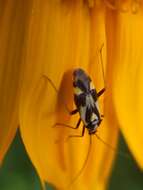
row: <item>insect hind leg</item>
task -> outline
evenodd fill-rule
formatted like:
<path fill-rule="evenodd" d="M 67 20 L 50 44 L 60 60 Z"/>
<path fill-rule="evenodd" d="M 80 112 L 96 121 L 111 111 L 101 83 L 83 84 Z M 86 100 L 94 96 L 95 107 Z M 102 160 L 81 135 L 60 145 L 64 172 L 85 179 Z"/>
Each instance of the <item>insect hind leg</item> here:
<path fill-rule="evenodd" d="M 76 127 L 71 126 L 66 124 L 60 123 L 53 124 L 55 125 L 52 127 L 56 127 L 61 126 L 69 128 L 76 129 L 80 126 L 81 120 L 81 118 L 79 118 L 78 123 L 77 121 Z"/>
<path fill-rule="evenodd" d="M 70 138 L 77 137 L 83 137 L 85 133 L 85 126 L 83 124 L 83 128 L 82 133 L 81 135 L 71 135 L 67 137 L 66 141 L 70 139 Z"/>
<path fill-rule="evenodd" d="M 81 120 L 81 119 L 80 117 L 77 123 L 76 127 L 71 126 L 66 124 L 58 123 L 55 124 L 54 127 L 59 126 L 68 127 L 66 128 L 76 129 L 80 126 Z M 66 141 L 71 137 L 73 136 L 69 136 L 63 141 Z M 56 143 L 60 142 L 62 140 L 56 140 Z M 84 135 L 83 132 L 84 134 L 84 130 L 82 133 L 82 137 Z"/>
<path fill-rule="evenodd" d="M 76 109 L 72 111 L 71 110 L 70 115 L 74 115 L 74 114 L 78 113 L 78 109 Z"/>

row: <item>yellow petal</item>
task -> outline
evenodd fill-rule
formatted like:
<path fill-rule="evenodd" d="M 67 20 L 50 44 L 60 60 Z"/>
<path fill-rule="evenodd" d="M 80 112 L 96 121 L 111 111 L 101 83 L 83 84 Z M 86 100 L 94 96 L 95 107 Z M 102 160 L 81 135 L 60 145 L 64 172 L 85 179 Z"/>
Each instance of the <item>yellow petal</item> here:
<path fill-rule="evenodd" d="M 143 151 L 140 147 L 141 144 L 143 144 L 143 119 L 142 114 L 143 100 L 142 96 L 143 92 L 142 81 L 143 83 L 143 55 L 142 51 L 143 47 L 143 21 L 142 23 L 143 17 L 143 12 L 140 6 L 140 10 L 135 14 L 131 12 L 123 13 L 108 12 L 108 18 L 107 29 L 108 33 L 107 36 L 109 41 L 108 45 L 108 55 L 110 64 L 109 73 L 111 77 L 113 90 L 113 95 L 115 107 L 119 123 L 124 136 L 129 146 L 129 147 L 141 168 L 143 168 Z"/>
<path fill-rule="evenodd" d="M 10 1 L 0 1 L 0 27 L 1 25 L 0 34 L 0 162 L 1 162 L 16 132 L 19 123 L 18 120 L 18 109 L 19 89 L 19 82 L 21 62 L 21 56 L 22 52 L 24 27 L 25 16 L 24 11 L 24 7 L 22 2 Z"/>
<path fill-rule="evenodd" d="M 87 132 L 83 138 L 74 138 L 64 142 L 65 139 L 68 135 L 81 134 L 82 128 L 75 130 L 69 129 L 65 127 L 51 127 L 57 122 L 75 126 L 79 115 L 70 117 L 65 108 L 66 103 L 71 111 L 74 107 L 73 100 L 72 77 L 71 71 L 77 67 L 81 67 L 91 74 L 99 89 L 103 86 L 101 70 L 99 65 L 99 50 L 105 39 L 104 9 L 99 7 L 91 13 L 89 7 L 81 1 L 42 1 L 33 1 L 33 7 L 31 13 L 29 28 L 27 36 L 27 46 L 25 54 L 24 76 L 20 104 L 20 125 L 22 138 L 28 153 L 39 174 L 42 181 L 46 181 L 53 184 L 58 189 L 65 189 L 75 177 L 78 171 L 81 169 L 86 158 L 89 146 L 89 136 Z M 91 153 L 86 166 L 81 174 L 78 178 L 70 187 L 76 189 L 97 189 L 101 190 L 105 188 L 111 165 L 114 153 L 106 147 L 93 136 L 92 141 Z M 100 134 L 105 141 L 114 146 L 116 143 L 118 131 L 114 126 L 114 121 L 110 115 L 110 111 L 106 110 L 107 114 L 107 118 L 105 122 L 101 127 Z M 50 78 L 58 90 L 58 94 L 54 89 L 43 74 Z M 109 105 L 109 99 L 106 97 L 107 105 Z M 106 125 L 112 120 L 112 125 Z M 55 143 L 56 139 L 60 141 Z M 104 50 L 106 53 L 106 45 Z"/>

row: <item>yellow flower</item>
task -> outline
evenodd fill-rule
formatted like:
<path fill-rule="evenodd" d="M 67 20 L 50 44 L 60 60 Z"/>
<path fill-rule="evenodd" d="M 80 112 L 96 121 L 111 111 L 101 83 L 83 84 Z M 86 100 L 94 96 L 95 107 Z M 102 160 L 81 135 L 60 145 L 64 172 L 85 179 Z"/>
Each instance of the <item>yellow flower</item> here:
<path fill-rule="evenodd" d="M 126 5 L 119 1 L 113 4 L 109 1 L 80 0 L 76 1 L 66 0 L 35 0 L 24 3 L 21 0 L 16 6 L 10 1 L 1 5 L 6 7 L 3 9 L 4 15 L 1 19 L 3 29 L 0 37 L 4 44 L 1 48 L 1 61 L 3 64 L 0 75 L 1 79 L 1 116 L 0 120 L 2 128 L 0 130 L 1 137 L 0 144 L 1 161 L 12 139 L 19 122 L 21 135 L 27 151 L 38 173 L 43 184 L 46 182 L 53 184 L 58 189 L 65 189 L 68 187 L 79 190 L 95 189 L 102 190 L 106 188 L 114 156 L 114 152 L 107 147 L 94 136 L 92 136 L 92 145 L 88 160 L 80 176 L 69 186 L 69 185 L 83 166 L 89 149 L 89 136 L 87 132 L 83 138 L 73 138 L 64 143 L 64 140 L 68 135 L 81 133 L 81 129 L 75 130 L 62 127 L 52 127 L 55 123 L 59 122 L 75 126 L 79 116 L 71 116 L 66 112 L 64 104 L 68 104 L 67 105 L 71 111 L 74 107 L 73 101 L 72 78 L 72 73 L 73 69 L 80 67 L 89 73 L 93 80 L 98 91 L 104 87 L 99 50 L 104 43 L 104 47 L 102 53 L 106 78 L 106 91 L 105 96 L 100 98 L 100 104 L 101 112 L 104 112 L 105 117 L 98 131 L 100 137 L 113 147 L 116 147 L 116 143 L 118 139 L 118 126 L 120 126 L 132 152 L 141 167 L 143 162 L 142 153 L 138 148 L 142 141 L 142 131 L 141 127 L 142 121 L 141 113 L 142 105 L 141 69 L 142 32 L 143 28 L 142 19 L 142 10 L 138 8 L 136 1 L 127 1 Z M 48 76 L 52 81 L 58 90 L 57 94 L 53 88 L 43 75 Z M 13 26 L 11 21 L 14 17 L 15 25 Z M 4 53 L 8 52 L 8 58 Z M 12 27 L 13 32 L 9 31 Z M 55 143 L 57 139 L 59 142 Z"/>
<path fill-rule="evenodd" d="M 142 151 L 139 147 L 143 142 L 142 137 L 143 131 L 142 127 L 143 123 L 142 114 L 142 109 L 143 103 L 142 99 L 143 87 L 142 88 L 143 76 L 142 74 L 143 70 L 143 58 L 142 54 L 143 44 L 142 42 L 143 38 L 142 34 L 143 30 L 143 22 L 142 24 L 143 15 L 142 8 L 135 14 L 132 13 L 132 11 L 125 13 L 126 14 L 111 12 L 113 13 L 108 14 L 108 21 L 107 23 L 109 30 L 107 30 L 108 57 L 109 67 L 107 72 L 110 77 L 112 82 L 111 87 L 112 85 L 113 100 L 116 113 L 119 125 L 126 140 L 131 151 L 132 151 L 133 155 L 141 168 L 143 168 L 143 164 Z M 135 7 L 132 8 L 134 11 Z"/>
<path fill-rule="evenodd" d="M 6 1 L 8 2 L 1 1 L 0 4 L 0 27 L 1 25 L 0 34 L 0 39 L 1 43 L 0 44 L 0 163 L 1 163 L 6 152 L 14 136 L 19 123 L 18 112 L 19 97 L 20 89 L 20 82 L 19 80 L 20 76 L 21 64 L 23 37 L 25 32 L 25 28 L 27 13 L 25 12 L 25 8 L 24 3 L 20 2 L 15 3 L 15 5 L 13 1 Z"/>

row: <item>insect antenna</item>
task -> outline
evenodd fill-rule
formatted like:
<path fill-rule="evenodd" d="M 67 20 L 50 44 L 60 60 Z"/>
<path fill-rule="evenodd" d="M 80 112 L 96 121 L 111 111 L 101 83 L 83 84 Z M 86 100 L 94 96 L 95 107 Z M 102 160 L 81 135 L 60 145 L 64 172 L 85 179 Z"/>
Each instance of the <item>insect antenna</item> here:
<path fill-rule="evenodd" d="M 130 155 L 120 151 L 117 152 L 116 148 L 111 146 L 109 143 L 105 142 L 102 138 L 97 135 L 97 133 L 95 133 L 96 136 L 98 140 L 100 140 L 103 144 L 107 146 L 114 152 L 118 155 L 125 158 L 131 159 Z"/>
<path fill-rule="evenodd" d="M 59 92 L 57 88 L 50 78 L 44 74 L 41 76 L 46 79 L 53 88 L 57 94 L 58 96 Z M 62 103 L 64 106 L 66 111 L 70 114 L 71 112 L 67 106 L 63 99 L 61 99 Z"/>
<path fill-rule="evenodd" d="M 100 59 L 102 72 L 103 77 L 104 87 L 105 89 L 105 76 L 104 69 L 103 60 L 102 51 L 104 46 L 104 42 L 101 46 L 100 51 Z"/>
<path fill-rule="evenodd" d="M 86 159 L 85 159 L 83 164 L 82 167 L 75 176 L 72 180 L 68 186 L 68 187 L 72 186 L 75 182 L 80 176 L 82 173 L 82 172 L 86 166 L 87 164 L 88 159 L 91 151 L 92 142 L 92 138 L 90 137 L 93 135 L 88 135 L 90 136 L 89 141 L 89 145 L 87 154 Z"/>

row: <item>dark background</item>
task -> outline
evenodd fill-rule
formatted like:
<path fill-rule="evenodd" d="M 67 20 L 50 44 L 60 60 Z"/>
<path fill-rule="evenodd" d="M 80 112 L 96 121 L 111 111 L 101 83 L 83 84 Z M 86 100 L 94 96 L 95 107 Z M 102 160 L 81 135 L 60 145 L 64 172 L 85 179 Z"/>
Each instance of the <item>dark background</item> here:
<path fill-rule="evenodd" d="M 17 134 L 6 156 L 1 169 L 0 170 L 0 190 L 41 190 L 39 179 L 27 155 L 23 145 L 18 131 Z M 131 158 L 125 158 L 127 157 L 117 155 L 116 158 L 114 165 L 113 171 L 111 176 L 109 185 L 108 190 L 143 190 L 143 173 L 138 167 L 136 163 L 130 155 Z M 124 153 L 130 154 L 129 150 L 128 149 L 122 136 L 120 135 L 119 151 L 126 152 Z M 51 187 L 47 185 L 47 190 L 52 190 L 52 188 Z"/>

